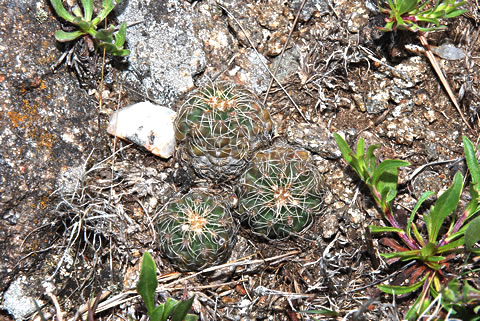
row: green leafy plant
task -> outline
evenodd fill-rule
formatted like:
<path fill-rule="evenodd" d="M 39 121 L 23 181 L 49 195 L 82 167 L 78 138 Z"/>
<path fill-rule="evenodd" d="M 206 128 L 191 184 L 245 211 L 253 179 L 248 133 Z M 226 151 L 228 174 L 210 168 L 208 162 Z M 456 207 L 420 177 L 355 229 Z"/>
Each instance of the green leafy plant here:
<path fill-rule="evenodd" d="M 387 0 L 386 3 L 387 7 L 380 6 L 380 10 L 389 16 L 385 19 L 386 25 L 381 30 L 386 31 L 390 31 L 398 29 L 423 32 L 437 30 L 446 29 L 446 26 L 441 24 L 440 19 L 452 18 L 461 15 L 467 11 L 467 10 L 459 8 L 467 3 L 466 1 L 448 0 L 441 1 L 436 0 L 434 4 L 429 0 Z M 431 23 L 435 25 L 431 27 L 423 27 L 418 24 L 418 22 Z"/>
<path fill-rule="evenodd" d="M 55 36 L 58 41 L 63 42 L 69 42 L 83 36 L 88 35 L 92 37 L 97 47 L 101 48 L 105 48 L 106 52 L 110 53 L 116 56 L 125 56 L 129 54 L 129 50 L 123 48 L 126 37 L 126 29 L 127 27 L 125 22 L 121 24 L 117 32 L 115 32 L 115 26 L 110 26 L 105 29 L 97 29 L 98 24 L 101 23 L 121 0 L 102 0 L 102 7 L 98 15 L 92 19 L 94 10 L 93 5 L 93 0 L 81 0 L 83 11 L 78 4 L 72 9 L 73 14 L 63 7 L 62 0 L 49 0 L 57 15 L 80 29 L 69 32 L 61 30 L 56 31 Z"/>
<path fill-rule="evenodd" d="M 476 321 L 480 320 L 480 291 L 471 286 L 467 281 L 464 281 L 463 286 L 460 286 L 460 281 L 457 279 L 453 279 L 441 290 L 442 299 L 441 303 L 443 308 L 449 312 L 451 316 L 458 319 Z"/>
<path fill-rule="evenodd" d="M 137 291 L 141 296 L 145 303 L 148 315 L 151 321 L 166 321 L 170 318 L 171 321 L 193 321 L 198 320 L 198 316 L 188 313 L 193 303 L 194 297 L 188 300 L 177 301 L 169 297 L 166 302 L 157 306 L 155 304 L 155 291 L 158 285 L 158 282 L 156 274 L 156 266 L 151 255 L 147 252 L 145 252 L 142 259 L 140 274 L 139 280 L 137 284 Z"/>
<path fill-rule="evenodd" d="M 316 169 L 312 164 L 308 152 L 303 150 L 285 146 L 276 146 L 268 150 L 256 153 L 251 162 L 250 166 L 245 174 L 241 176 L 238 210 L 241 220 L 245 221 L 254 233 L 270 239 L 287 237 L 292 233 L 299 233 L 312 223 L 314 216 L 322 211 L 323 196 L 320 177 Z"/>
<path fill-rule="evenodd" d="M 463 137 L 465 156 L 471 177 L 470 190 L 471 199 L 462 212 L 456 217 L 455 215 L 463 188 L 463 177 L 461 173 L 457 172 L 450 187 L 439 197 L 431 208 L 423 217 L 427 233 L 422 234 L 415 222 L 417 213 L 421 206 L 434 193 L 429 191 L 424 193 L 419 199 L 410 215 L 406 226 L 401 226 L 396 219 L 393 212 L 393 202 L 397 193 L 398 169 L 403 166 L 409 166 L 408 162 L 400 160 L 384 160 L 378 164 L 374 152 L 378 145 L 369 146 L 365 155 L 364 139 L 360 139 L 357 145 L 356 154 L 352 151 L 344 139 L 335 132 L 334 137 L 341 151 L 344 158 L 367 185 L 374 199 L 390 226 L 369 226 L 371 233 L 382 233 L 391 232 L 396 233 L 403 243 L 402 245 L 392 238 L 382 238 L 383 243 L 393 249 L 393 252 L 380 254 L 390 263 L 397 261 L 414 261 L 413 265 L 404 272 L 406 285 L 378 285 L 379 290 L 392 294 L 406 294 L 420 289 L 420 294 L 405 316 L 409 320 L 413 320 L 427 308 L 432 298 L 437 296 L 442 287 L 448 283 L 449 279 L 445 272 L 457 254 L 466 251 L 480 254 L 480 249 L 472 246 L 480 239 L 480 216 L 476 215 L 480 210 L 480 171 L 473 144 L 467 137 Z"/>
<path fill-rule="evenodd" d="M 206 193 L 193 190 L 181 198 L 172 200 L 160 214 L 157 225 L 160 246 L 164 255 L 168 257 L 173 264 L 181 270 L 187 271 L 200 270 L 211 265 L 223 263 L 227 260 L 236 241 L 236 226 L 228 208 L 224 206 L 213 196 Z"/>
<path fill-rule="evenodd" d="M 203 87 L 193 92 L 187 97 L 178 114 L 175 124 L 175 135 L 180 144 L 180 155 L 185 162 L 192 165 L 198 175 L 210 178 L 218 182 L 232 179 L 238 176 L 245 168 L 253 152 L 269 142 L 273 124 L 269 114 L 252 92 L 233 84 L 222 82 Z"/>

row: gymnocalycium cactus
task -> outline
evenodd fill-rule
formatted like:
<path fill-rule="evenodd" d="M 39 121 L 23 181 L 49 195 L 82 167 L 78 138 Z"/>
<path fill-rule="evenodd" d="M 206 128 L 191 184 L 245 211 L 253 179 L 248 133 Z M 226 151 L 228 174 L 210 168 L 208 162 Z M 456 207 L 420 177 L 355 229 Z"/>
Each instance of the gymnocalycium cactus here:
<path fill-rule="evenodd" d="M 160 246 L 163 253 L 180 269 L 186 271 L 194 271 L 203 269 L 208 265 L 223 264 L 228 258 L 235 243 L 236 237 L 236 228 L 229 209 L 225 207 L 214 197 L 203 192 L 192 191 L 184 196 L 169 203 L 164 211 L 160 216 L 157 224 Z"/>
<path fill-rule="evenodd" d="M 180 154 L 182 159 L 193 166 L 198 175 L 210 178 L 218 182 L 234 178 L 240 174 L 247 164 L 249 159 L 255 150 L 269 142 L 272 129 L 272 122 L 268 112 L 261 104 L 253 93 L 243 88 L 227 83 L 220 82 L 213 85 L 207 86 L 193 92 L 187 97 L 178 114 L 175 125 L 176 137 L 180 144 Z"/>
<path fill-rule="evenodd" d="M 238 210 L 242 221 L 246 221 L 254 233 L 270 239 L 287 237 L 292 233 L 299 233 L 312 223 L 314 215 L 322 211 L 323 195 L 320 186 L 320 177 L 316 169 L 312 164 L 307 151 L 285 146 L 277 146 L 269 150 L 259 152 L 253 157 L 251 165 L 241 179 L 241 189 L 239 197 L 239 206 Z"/>

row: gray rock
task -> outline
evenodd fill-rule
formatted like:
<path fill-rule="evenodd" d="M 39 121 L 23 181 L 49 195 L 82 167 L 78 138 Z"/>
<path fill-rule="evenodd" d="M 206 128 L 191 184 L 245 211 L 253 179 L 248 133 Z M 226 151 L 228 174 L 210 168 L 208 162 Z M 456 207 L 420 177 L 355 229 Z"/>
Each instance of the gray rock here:
<path fill-rule="evenodd" d="M 352 11 L 349 18 L 348 19 L 347 26 L 347 30 L 352 33 L 358 33 L 361 29 L 363 27 L 368 23 L 369 15 L 369 14 L 368 10 L 363 2 L 352 2 L 352 7 L 351 9 Z"/>
<path fill-rule="evenodd" d="M 439 146 L 435 143 L 430 141 L 426 141 L 424 146 L 425 152 L 426 155 L 428 160 L 431 161 L 438 159 L 438 152 Z"/>
<path fill-rule="evenodd" d="M 17 320 L 22 320 L 26 319 L 29 315 L 33 313 L 37 310 L 34 298 L 27 293 L 30 286 L 29 283 L 23 275 L 11 283 L 8 289 L 4 294 L 4 298 L 3 303 L 0 308 L 6 310 Z M 42 305 L 41 301 L 36 303 L 40 306 Z"/>
<path fill-rule="evenodd" d="M 313 0 L 311 1 L 306 1 L 302 10 L 300 14 L 299 19 L 302 21 L 308 21 L 316 11 L 322 13 L 327 12 L 329 8 L 327 0 Z M 293 9 L 295 13 L 298 11 L 303 0 L 291 0 L 290 3 L 291 8 Z"/>
<path fill-rule="evenodd" d="M 311 123 L 298 123 L 291 121 L 289 121 L 286 131 L 287 139 L 289 143 L 299 145 L 306 149 L 327 159 L 337 159 L 341 157 L 341 153 L 339 150 L 333 137 L 322 121 L 315 124 Z"/>
<path fill-rule="evenodd" d="M 294 47 L 285 51 L 281 61 L 280 60 L 280 56 L 275 57 L 272 61 L 270 69 L 273 71 L 276 67 L 279 62 L 281 62 L 277 70 L 276 78 L 282 83 L 294 75 L 299 71 L 300 67 L 300 51 Z"/>
<path fill-rule="evenodd" d="M 249 48 L 249 49 L 239 51 L 240 55 L 235 60 L 235 65 L 226 74 L 237 83 L 249 89 L 258 95 L 267 90 L 270 78 L 269 74 L 265 67 L 268 62 L 266 58 L 254 50 Z"/>
<path fill-rule="evenodd" d="M 227 69 L 231 59 L 238 50 L 238 42 L 230 31 L 228 25 L 227 19 L 220 8 L 215 1 L 201 1 L 196 4 L 197 15 L 194 16 L 192 23 L 193 33 L 203 44 L 203 48 L 205 52 L 207 62 L 204 76 L 199 80 L 204 82 L 209 82 Z"/>
<path fill-rule="evenodd" d="M 321 227 L 322 233 L 322 237 L 326 239 L 329 239 L 335 235 L 339 230 L 339 224 L 338 213 L 335 211 L 329 208 L 322 216 L 323 217 L 319 220 L 319 224 Z"/>
<path fill-rule="evenodd" d="M 129 86 L 133 87 L 148 97 L 154 99 L 160 103 L 168 105 L 178 97 L 194 87 L 194 77 L 203 72 L 206 66 L 206 59 L 202 43 L 195 35 L 193 28 L 194 12 L 190 9 L 190 5 L 176 1 L 150 1 L 130 0 L 118 17 L 120 21 L 126 21 L 130 23 L 136 22 L 142 18 L 143 22 L 128 29 L 127 35 L 128 43 L 131 53 L 128 58 L 129 66 L 122 74 L 123 82 Z"/>
<path fill-rule="evenodd" d="M 46 20 L 38 19 L 38 12 L 49 9 L 46 2 L 24 2 L 0 1 L 0 6 L 9 10 L 0 10 L 1 29 L 9 32 L 0 32 L 0 51 L 2 55 L 0 62 L 0 148 L 0 259 L 0 292 L 7 288 L 16 272 L 28 270 L 37 265 L 38 260 L 44 259 L 45 250 L 57 236 L 55 224 L 59 222 L 54 213 L 56 203 L 50 195 L 58 188 L 57 181 L 63 169 L 81 166 L 95 145 L 99 150 L 104 146 L 102 139 L 97 137 L 98 123 L 98 111 L 95 101 L 80 89 L 77 79 L 62 67 L 56 74 L 50 73 L 50 67 L 61 54 L 53 35 L 59 27 L 58 21 L 51 18 Z"/>
<path fill-rule="evenodd" d="M 439 193 L 443 186 L 447 186 L 440 175 L 436 172 L 429 170 L 425 170 L 416 176 L 412 183 L 414 196 L 418 199 L 422 196 L 421 195 L 427 191 L 432 191 L 436 194 Z"/>
<path fill-rule="evenodd" d="M 388 107 L 388 101 L 390 98 L 390 94 L 388 90 L 384 89 L 377 92 L 368 92 L 367 97 L 365 104 L 367 112 L 371 114 L 375 114 L 380 113 L 387 109 Z"/>
<path fill-rule="evenodd" d="M 258 23 L 257 20 L 256 6 L 245 1 L 229 0 L 216 0 L 220 5 L 227 9 L 232 16 L 228 15 L 228 24 L 235 34 L 238 40 L 243 46 L 248 48 L 252 46 L 256 48 L 264 42 L 263 29 Z"/>
<path fill-rule="evenodd" d="M 426 79 L 427 75 L 427 65 L 422 61 L 422 57 L 416 56 L 408 59 L 394 67 L 404 75 L 408 75 L 409 79 L 405 79 L 398 75 L 394 75 L 394 82 L 398 87 L 403 88 L 411 88 L 418 84 Z"/>
<path fill-rule="evenodd" d="M 450 60 L 461 60 L 465 58 L 465 54 L 463 50 L 448 42 L 444 42 L 441 46 L 437 47 L 433 46 L 431 47 L 431 51 L 443 59 Z"/>

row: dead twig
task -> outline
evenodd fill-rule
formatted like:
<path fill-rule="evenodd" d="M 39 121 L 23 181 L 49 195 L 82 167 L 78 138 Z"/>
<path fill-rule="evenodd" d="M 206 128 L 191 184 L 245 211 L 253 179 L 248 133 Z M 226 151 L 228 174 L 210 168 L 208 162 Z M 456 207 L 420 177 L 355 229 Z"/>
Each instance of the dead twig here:
<path fill-rule="evenodd" d="M 174 285 L 181 284 L 185 284 L 186 281 L 202 274 L 223 269 L 225 268 L 243 265 L 263 264 L 271 262 L 270 264 L 274 264 L 286 259 L 291 256 L 299 254 L 301 251 L 291 251 L 281 255 L 263 259 L 247 260 L 246 258 L 205 269 L 201 271 L 182 278 L 178 278 L 182 274 L 178 272 L 172 273 L 160 278 L 160 282 L 177 278 L 178 279 L 157 288 L 156 292 L 160 292 L 176 290 L 184 290 L 184 286 L 180 287 L 174 287 Z M 96 313 L 101 312 L 124 303 L 130 301 L 140 298 L 140 295 L 134 290 L 128 290 L 99 304 Z M 203 287 L 199 286 L 190 288 L 193 290 L 209 287 L 215 287 L 222 286 L 222 284 L 217 284 Z M 233 281 L 229 283 L 234 284 L 245 281 L 243 279 L 239 281 Z M 75 321 L 75 318 L 68 321 Z"/>
<path fill-rule="evenodd" d="M 464 159 L 463 157 L 462 157 L 451 160 L 442 160 L 428 163 L 423 165 L 419 167 L 408 177 L 404 183 L 405 184 L 406 184 L 412 180 L 414 178 L 422 171 L 427 167 L 430 166 L 439 165 L 443 164 L 452 163 L 460 161 Z"/>
<path fill-rule="evenodd" d="M 49 296 L 53 303 L 55 307 L 56 313 L 56 317 L 57 321 L 63 321 L 63 316 L 64 312 L 62 312 L 60 305 L 55 295 L 52 293 L 48 291 L 46 291 L 46 294 Z"/>
<path fill-rule="evenodd" d="M 466 119 L 461 110 L 458 102 L 452 90 L 435 57 L 431 50 L 426 38 L 423 33 L 419 32 L 419 39 L 422 45 L 424 46 L 426 55 L 433 67 L 440 80 L 448 94 L 456 109 L 460 115 L 463 121 L 470 130 L 473 135 L 475 132 Z"/>
<path fill-rule="evenodd" d="M 276 75 L 279 67 L 282 61 L 284 54 L 284 53 L 291 38 L 291 36 L 294 30 L 301 12 L 307 0 L 303 0 L 299 8 L 293 23 L 292 27 L 289 32 L 287 39 L 283 46 L 282 50 L 280 54 L 279 59 L 274 69 L 273 74 L 274 75 Z M 266 92 L 263 100 L 263 104 L 265 104 L 269 94 L 274 81 L 273 76 L 270 80 L 269 85 Z"/>

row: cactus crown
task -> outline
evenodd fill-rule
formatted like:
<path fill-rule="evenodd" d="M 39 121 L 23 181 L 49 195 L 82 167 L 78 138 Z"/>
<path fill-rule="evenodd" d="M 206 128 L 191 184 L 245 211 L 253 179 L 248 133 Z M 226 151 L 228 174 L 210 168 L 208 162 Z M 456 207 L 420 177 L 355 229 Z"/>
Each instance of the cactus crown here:
<path fill-rule="evenodd" d="M 168 204 L 166 209 L 160 216 L 157 226 L 160 244 L 163 252 L 172 262 L 182 270 L 199 270 L 210 264 L 223 263 L 228 257 L 235 242 L 235 230 L 233 220 L 228 209 L 223 206 L 214 197 L 202 192 L 198 193 L 194 191 L 179 199 L 173 201 Z"/>
<path fill-rule="evenodd" d="M 181 149 L 183 159 L 192 164 L 197 173 L 201 176 L 205 176 L 217 181 L 234 178 L 239 175 L 246 165 L 249 157 L 259 147 L 269 142 L 272 125 L 269 113 L 261 105 L 254 94 L 246 90 L 227 83 L 220 83 L 214 85 L 201 88 L 190 95 L 180 109 L 175 125 L 176 138 L 179 142 L 184 143 Z"/>
<path fill-rule="evenodd" d="M 309 161 L 309 156 L 308 152 L 287 147 L 275 147 L 270 150 L 257 153 L 253 159 L 250 167 L 241 179 L 241 194 L 239 198 L 239 211 L 242 220 L 247 222 L 254 233 L 269 238 L 283 238 L 288 236 L 292 233 L 300 232 L 312 223 L 314 215 L 321 211 L 323 198 L 320 188 L 319 174 Z"/>

